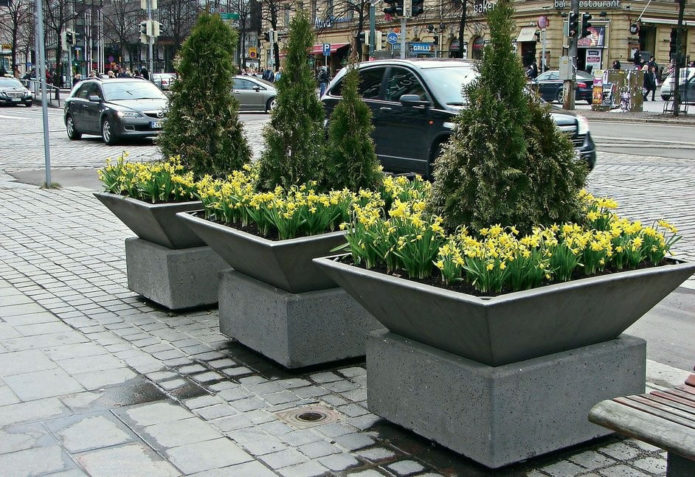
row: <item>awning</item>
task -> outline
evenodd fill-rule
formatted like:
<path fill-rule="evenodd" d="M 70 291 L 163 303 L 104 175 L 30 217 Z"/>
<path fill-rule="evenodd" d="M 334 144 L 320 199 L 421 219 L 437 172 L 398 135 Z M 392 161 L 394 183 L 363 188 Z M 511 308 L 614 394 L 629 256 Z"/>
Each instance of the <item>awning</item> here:
<path fill-rule="evenodd" d="M 536 27 L 522 27 L 522 28 L 517 38 L 517 42 L 536 42 L 536 37 L 535 35 L 536 31 Z"/>
<path fill-rule="evenodd" d="M 677 26 L 678 22 L 678 19 L 659 18 L 641 17 L 641 23 L 657 24 L 672 25 Z M 690 26 L 695 24 L 693 21 L 683 20 L 683 26 Z"/>
<path fill-rule="evenodd" d="M 314 45 L 311 49 L 309 54 L 314 55 L 323 55 L 323 44 L 319 43 Z M 348 43 L 330 43 L 330 53 L 332 54 L 340 49 L 349 45 Z"/>

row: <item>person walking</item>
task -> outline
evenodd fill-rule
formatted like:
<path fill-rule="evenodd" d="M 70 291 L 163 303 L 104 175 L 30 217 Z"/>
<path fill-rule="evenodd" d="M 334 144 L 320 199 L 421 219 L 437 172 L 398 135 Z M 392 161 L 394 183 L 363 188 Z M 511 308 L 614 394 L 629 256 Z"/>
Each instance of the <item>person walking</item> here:
<path fill-rule="evenodd" d="M 283 67 L 279 67 L 278 71 L 275 74 L 274 82 L 278 82 L 282 76 L 283 71 Z"/>
<path fill-rule="evenodd" d="M 616 60 L 613 61 L 612 65 L 612 69 L 616 70 L 620 70 L 621 69 L 621 65 L 620 61 L 616 59 Z"/>
<path fill-rule="evenodd" d="M 319 99 L 323 96 L 326 90 L 328 84 L 330 80 L 330 77 L 326 66 L 322 66 L 319 71 L 318 76 L 318 80 L 320 92 L 319 93 Z"/>
<path fill-rule="evenodd" d="M 537 65 L 535 61 L 533 61 L 528 67 L 526 71 L 526 74 L 527 78 L 531 79 L 535 79 L 538 75 L 538 69 Z"/>
<path fill-rule="evenodd" d="M 650 91 L 652 95 L 652 101 L 655 101 L 656 81 L 655 67 L 653 66 L 651 67 L 643 68 L 644 72 L 644 89 L 645 91 L 644 96 L 644 100 L 648 102 L 648 98 Z"/>

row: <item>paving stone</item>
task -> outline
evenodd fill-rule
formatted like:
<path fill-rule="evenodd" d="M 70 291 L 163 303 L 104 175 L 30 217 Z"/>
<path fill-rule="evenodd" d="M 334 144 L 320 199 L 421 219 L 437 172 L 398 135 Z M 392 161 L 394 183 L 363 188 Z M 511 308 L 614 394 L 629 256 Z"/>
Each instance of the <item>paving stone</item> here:
<path fill-rule="evenodd" d="M 221 434 L 211 426 L 198 418 L 187 419 L 165 422 L 146 427 L 144 431 L 150 438 L 144 438 L 148 442 L 154 442 L 160 446 L 166 448 L 176 447 L 188 444 L 221 438 Z"/>
<path fill-rule="evenodd" d="M 105 386 L 120 384 L 136 377 L 138 375 L 129 369 L 124 367 L 122 368 L 118 368 L 92 372 L 76 374 L 72 376 L 87 389 L 92 390 L 101 388 Z"/>
<path fill-rule="evenodd" d="M 252 373 L 252 372 L 249 368 L 242 366 L 239 367 L 227 368 L 221 370 L 222 373 L 230 377 L 236 377 Z"/>
<path fill-rule="evenodd" d="M 306 455 L 305 456 L 294 449 L 288 449 L 274 453 L 263 455 L 259 458 L 273 469 L 278 469 L 302 463 L 307 461 Z"/>
<path fill-rule="evenodd" d="M 13 429 L 12 432 L 5 432 L 4 430 L 0 430 L 0 454 L 4 454 L 16 452 L 34 447 L 38 447 L 38 441 L 46 436 L 46 432 L 41 428 L 24 428 L 22 429 Z"/>
<path fill-rule="evenodd" d="M 125 414 L 139 426 L 147 426 L 160 423 L 185 419 L 195 417 L 191 412 L 179 406 L 166 402 L 157 402 L 143 405 L 128 409 Z"/>
<path fill-rule="evenodd" d="M 547 466 L 542 467 L 540 470 L 549 474 L 554 477 L 563 477 L 571 475 L 577 475 L 585 471 L 583 468 L 571 462 L 563 460 Z"/>
<path fill-rule="evenodd" d="M 209 365 L 215 368 L 224 368 L 236 366 L 237 364 L 234 360 L 227 358 L 222 358 L 224 359 L 213 360 L 208 362 L 208 366 Z"/>
<path fill-rule="evenodd" d="M 95 356 L 105 354 L 108 352 L 105 348 L 94 343 L 89 342 L 85 343 L 73 344 L 70 345 L 53 347 L 44 350 L 44 352 L 51 360 L 58 361 L 73 358 Z"/>
<path fill-rule="evenodd" d="M 396 454 L 392 451 L 381 447 L 373 447 L 375 448 L 365 449 L 360 451 L 356 453 L 358 455 L 373 462 L 377 462 L 382 461 L 393 458 Z"/>
<path fill-rule="evenodd" d="M 336 443 L 349 451 L 358 449 L 369 446 L 374 444 L 374 440 L 366 434 L 360 433 L 349 434 L 340 436 L 335 438 Z"/>
<path fill-rule="evenodd" d="M 279 470 L 279 473 L 284 477 L 312 477 L 325 475 L 324 474 L 329 470 L 317 462 L 309 461 L 299 465 L 287 467 Z"/>
<path fill-rule="evenodd" d="M 363 407 L 356 404 L 349 404 L 347 405 L 338 407 L 337 410 L 343 414 L 350 417 L 356 417 L 364 415 L 368 413 L 369 411 Z"/>
<path fill-rule="evenodd" d="M 69 466 L 66 459 L 64 460 L 62 449 L 58 446 L 51 446 L 49 447 L 38 447 L 0 455 L 0 467 L 2 473 L 9 476 L 14 475 L 36 475 L 47 474 L 64 470 Z"/>
<path fill-rule="evenodd" d="M 570 456 L 569 460 L 589 470 L 593 470 L 601 467 L 605 467 L 616 464 L 615 460 L 593 451 L 588 451 Z"/>
<path fill-rule="evenodd" d="M 211 395 L 202 396 L 185 400 L 184 403 L 189 409 L 194 409 L 206 407 L 224 403 L 227 402 L 217 396 Z"/>
<path fill-rule="evenodd" d="M 173 380 L 165 381 L 158 383 L 162 388 L 168 391 L 170 391 L 181 387 L 187 384 L 187 381 L 184 379 L 175 379 Z"/>
<path fill-rule="evenodd" d="M 224 378 L 220 374 L 213 372 L 205 372 L 207 373 L 196 374 L 189 376 L 194 380 L 198 382 L 203 383 L 220 380 Z"/>
<path fill-rule="evenodd" d="M 251 456 L 242 450 L 235 444 L 227 438 L 223 438 L 214 440 L 191 444 L 167 450 L 166 453 L 169 457 L 172 463 L 185 473 L 191 473 L 238 464 L 252 460 Z"/>
<path fill-rule="evenodd" d="M 130 435 L 123 430 L 115 423 L 103 416 L 96 416 L 92 417 L 87 417 L 57 433 L 62 439 L 63 446 L 71 453 L 77 453 L 87 450 L 106 447 L 124 443 L 133 440 L 133 436 Z"/>
<path fill-rule="evenodd" d="M 67 408 L 56 398 L 49 398 L 47 399 L 40 399 L 36 401 L 24 402 L 0 407 L 0 427 L 18 422 L 29 421 L 36 421 L 62 415 L 69 412 Z"/>
<path fill-rule="evenodd" d="M 191 477 L 275 477 L 278 475 L 269 469 L 261 463 L 256 461 L 254 461 L 227 467 L 205 471 L 200 473 L 192 474 Z"/>
<path fill-rule="evenodd" d="M 366 415 L 347 419 L 348 424 L 353 426 L 360 430 L 365 430 L 370 428 L 382 419 L 378 416 L 371 414 Z"/>
<path fill-rule="evenodd" d="M 337 423 L 330 423 L 319 426 L 314 427 L 313 429 L 328 437 L 336 437 L 348 434 L 354 433 L 356 429 L 354 427 L 343 424 Z"/>
<path fill-rule="evenodd" d="M 629 439 L 623 442 L 627 443 L 625 444 L 630 444 L 638 447 L 643 450 L 650 452 L 654 452 L 662 450 L 658 447 L 640 440 L 633 439 Z"/>
<path fill-rule="evenodd" d="M 120 359 L 108 354 L 90 356 L 88 360 L 83 357 L 79 357 L 57 361 L 58 365 L 71 374 L 91 372 L 107 370 L 123 367 L 123 363 Z"/>
<path fill-rule="evenodd" d="M 265 407 L 265 403 L 261 399 L 253 397 L 254 398 L 249 398 L 232 401 L 231 404 L 234 408 L 241 412 L 243 412 L 257 409 L 261 409 Z"/>
<path fill-rule="evenodd" d="M 15 395 L 9 387 L 5 386 L 0 386 L 0 407 L 5 406 L 10 404 L 14 404 L 19 402 L 19 398 Z"/>
<path fill-rule="evenodd" d="M 178 369 L 179 372 L 185 374 L 189 374 L 198 373 L 202 371 L 206 371 L 207 369 L 199 364 L 192 364 L 194 365 L 184 366 Z"/>
<path fill-rule="evenodd" d="M 332 372 L 322 372 L 320 373 L 316 373 L 309 376 L 314 382 L 319 383 L 325 383 L 342 380 L 342 377 Z"/>
<path fill-rule="evenodd" d="M 280 441 L 277 437 L 273 436 L 254 428 L 234 430 L 227 433 L 229 437 L 242 446 L 249 452 L 257 456 L 273 453 L 287 449 L 287 446 Z"/>
<path fill-rule="evenodd" d="M 630 446 L 622 442 L 618 442 L 607 445 L 600 448 L 600 452 L 621 461 L 629 460 L 634 458 L 639 455 L 639 451 L 633 447 Z"/>
<path fill-rule="evenodd" d="M 156 372 L 148 373 L 146 376 L 150 379 L 154 381 L 164 381 L 179 376 L 178 374 L 173 372 L 167 371 L 160 371 Z"/>
<path fill-rule="evenodd" d="M 351 472 L 349 475 L 352 477 L 383 477 L 383 474 L 380 473 L 372 469 L 356 472 Z"/>
<path fill-rule="evenodd" d="M 47 323 L 43 323 L 20 325 L 16 325 L 15 328 L 22 336 L 32 336 L 49 334 L 60 333 L 66 329 L 66 325 L 61 322 L 51 322 Z"/>
<path fill-rule="evenodd" d="M 293 392 L 300 398 L 313 398 L 323 396 L 330 393 L 330 391 L 324 388 L 317 386 L 308 386 L 306 387 L 293 389 Z"/>
<path fill-rule="evenodd" d="M 237 410 L 225 403 L 226 404 L 217 404 L 215 405 L 197 409 L 195 411 L 199 416 L 206 420 L 216 419 L 228 416 L 238 414 Z"/>
<path fill-rule="evenodd" d="M 107 477 L 119 477 L 131 475 L 145 475 L 149 477 L 172 477 L 181 475 L 171 464 L 163 460 L 152 451 L 143 445 L 139 444 L 131 444 L 119 447 L 115 447 L 89 452 L 76 456 L 77 461 L 89 474 Z"/>
<path fill-rule="evenodd" d="M 208 422 L 217 428 L 224 432 L 232 431 L 239 429 L 248 428 L 255 425 L 250 418 L 242 414 L 238 414 L 240 415 L 231 416 L 213 420 Z"/>
<path fill-rule="evenodd" d="M 661 473 L 666 472 L 666 460 L 662 458 L 650 457 L 639 459 L 632 462 L 632 465 L 647 472 L 657 474 Z"/>
<path fill-rule="evenodd" d="M 322 401 L 327 404 L 334 407 L 338 407 L 343 405 L 348 404 L 348 401 L 337 395 L 333 394 L 329 394 L 321 397 L 321 401 Z"/>
<path fill-rule="evenodd" d="M 336 447 L 328 442 L 323 440 L 320 440 L 299 446 L 298 449 L 301 453 L 305 455 L 311 459 L 314 459 L 332 454 L 340 453 L 342 451 Z"/>
<path fill-rule="evenodd" d="M 20 399 L 24 401 L 32 401 L 38 399 L 79 392 L 84 390 L 81 385 L 60 368 L 56 368 L 45 370 L 3 377 L 5 382 Z"/>
<path fill-rule="evenodd" d="M 344 368 L 336 370 L 344 376 L 349 378 L 353 378 L 359 376 L 366 376 L 366 369 L 361 367 L 351 367 L 347 368 Z"/>
<path fill-rule="evenodd" d="M 220 391 L 217 395 L 221 398 L 227 401 L 234 401 L 242 399 L 247 398 L 252 394 L 245 389 L 235 384 L 236 387 L 231 388 Z"/>
<path fill-rule="evenodd" d="M 281 436 L 294 430 L 293 428 L 284 423 L 279 420 L 274 421 L 266 422 L 258 426 L 259 429 L 271 435 L 276 436 Z"/>
<path fill-rule="evenodd" d="M 289 391 L 283 391 L 278 393 L 268 394 L 263 396 L 263 399 L 272 405 L 283 404 L 283 403 L 294 402 L 298 401 L 299 399 L 295 394 Z"/>
<path fill-rule="evenodd" d="M 603 469 L 599 469 L 597 472 L 602 476 L 607 477 L 645 477 L 649 476 L 633 467 L 627 465 L 621 464 Z"/>
<path fill-rule="evenodd" d="M 319 463 L 323 465 L 331 470 L 336 471 L 342 471 L 350 467 L 357 466 L 360 462 L 349 454 L 341 453 L 343 454 L 338 454 L 332 455 L 318 459 Z"/>
<path fill-rule="evenodd" d="M 13 352 L 0 354 L 0 377 L 2 377 L 56 368 L 56 364 L 49 359 L 43 352 L 36 350 L 29 350 L 25 351 Z"/>

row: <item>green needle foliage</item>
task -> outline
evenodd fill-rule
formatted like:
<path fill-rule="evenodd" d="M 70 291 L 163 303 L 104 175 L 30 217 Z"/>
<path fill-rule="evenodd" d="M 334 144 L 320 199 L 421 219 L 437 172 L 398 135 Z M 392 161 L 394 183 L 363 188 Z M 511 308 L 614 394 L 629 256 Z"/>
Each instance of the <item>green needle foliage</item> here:
<path fill-rule="evenodd" d="M 371 122 L 371 110 L 358 95 L 359 73 L 353 62 L 344 78 L 342 88 L 342 100 L 335 108 L 331 115 L 329 128 L 328 157 L 326 184 L 327 188 L 337 190 L 346 188 L 355 192 L 361 188 L 375 190 L 382 182 L 383 176 L 376 154 L 371 134 L 374 128 Z"/>
<path fill-rule="evenodd" d="M 526 233 L 534 226 L 576 220 L 580 209 L 578 194 L 586 179 L 587 170 L 585 165 L 575 160 L 572 144 L 555 126 L 547 110 L 531 95 L 525 92 L 525 75 L 519 60 L 512 48 L 513 8 L 509 0 L 500 0 L 488 14 L 491 39 L 479 68 L 480 77 L 464 90 L 469 106 L 458 115 L 454 136 L 435 163 L 433 193 L 429 208 L 444 218 L 444 225 L 451 230 L 463 225 L 475 230 L 498 224 L 515 227 Z"/>
<path fill-rule="evenodd" d="M 202 13 L 191 34 L 184 43 L 180 52 L 181 58 L 178 66 L 179 80 L 173 84 L 168 116 L 159 139 L 161 149 L 165 157 L 180 155 L 182 164 L 198 177 L 206 174 L 223 175 L 240 168 L 250 160 L 250 149 L 243 133 L 243 125 L 239 122 L 238 103 L 232 94 L 233 78 L 235 68 L 232 60 L 237 42 L 237 34 L 225 24 L 217 14 Z"/>
<path fill-rule="evenodd" d="M 278 91 L 276 108 L 272 111 L 271 120 L 263 131 L 266 147 L 260 159 L 259 187 L 263 189 L 272 189 L 278 185 L 288 188 L 293 185 L 301 185 L 313 180 L 323 182 L 323 176 L 325 157 L 325 135 L 323 127 L 324 111 L 316 93 L 316 85 L 312 71 L 307 60 L 307 51 L 313 44 L 314 37 L 309 19 L 306 12 L 297 5 L 296 14 L 290 23 L 288 49 L 285 66 L 280 79 L 276 84 Z"/>

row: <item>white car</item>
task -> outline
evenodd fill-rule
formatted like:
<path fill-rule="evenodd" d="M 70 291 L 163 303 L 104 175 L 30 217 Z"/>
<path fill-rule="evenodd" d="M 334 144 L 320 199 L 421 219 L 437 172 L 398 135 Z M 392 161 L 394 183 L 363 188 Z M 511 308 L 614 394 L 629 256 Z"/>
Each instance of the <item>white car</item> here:
<path fill-rule="evenodd" d="M 689 103 L 695 103 L 695 68 L 691 67 L 686 68 L 681 68 L 680 73 L 679 90 L 681 101 Z M 672 95 L 675 84 L 674 79 L 674 74 L 672 73 L 668 75 L 661 88 L 660 94 L 662 99 L 666 101 L 670 100 Z"/>

